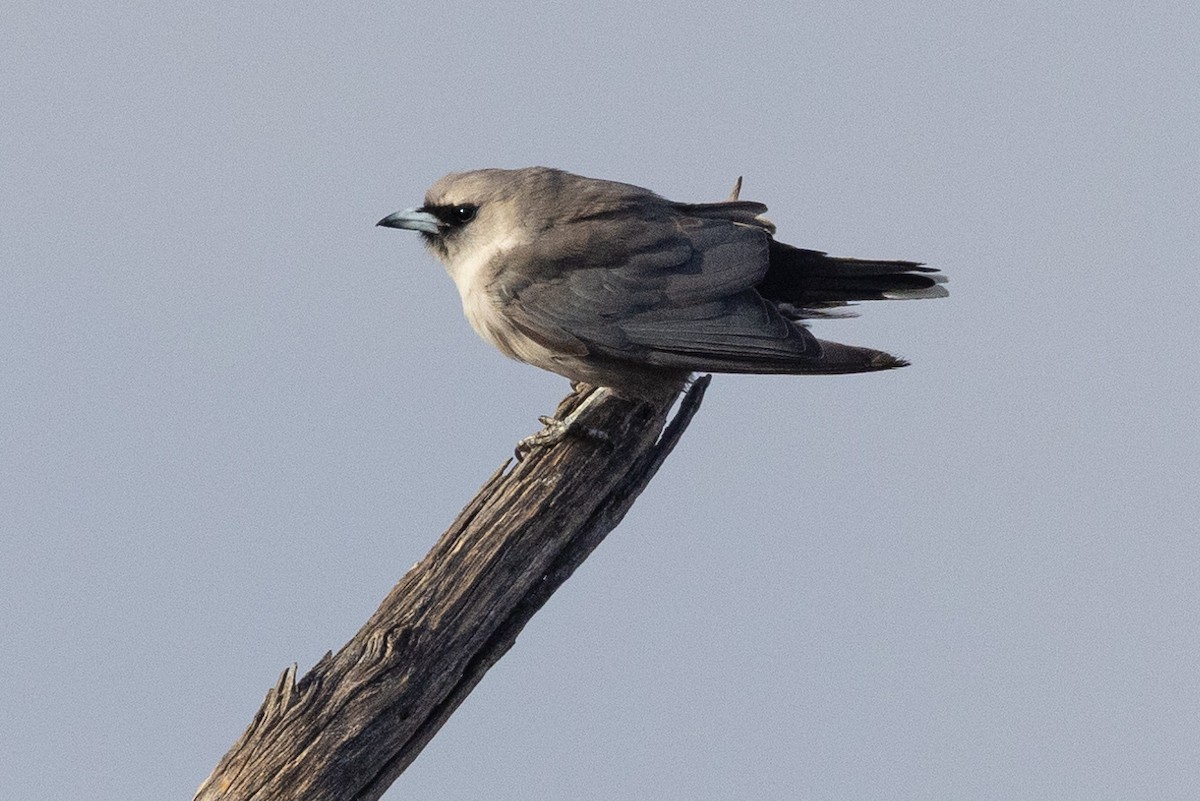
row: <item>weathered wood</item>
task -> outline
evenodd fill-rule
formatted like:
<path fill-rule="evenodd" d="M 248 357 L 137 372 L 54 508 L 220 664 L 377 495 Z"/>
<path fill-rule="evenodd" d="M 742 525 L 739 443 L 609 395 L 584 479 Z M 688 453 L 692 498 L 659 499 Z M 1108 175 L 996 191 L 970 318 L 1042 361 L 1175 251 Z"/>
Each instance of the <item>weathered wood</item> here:
<path fill-rule="evenodd" d="M 328 653 L 297 683 L 295 666 L 286 669 L 247 729 L 197 791 L 195 801 L 351 801 L 377 800 L 429 741 L 491 666 L 510 648 L 524 625 L 622 518 L 670 452 L 700 404 L 709 377 L 703 377 L 689 387 L 673 420 L 663 429 L 673 398 L 654 404 L 634 403 L 608 395 L 587 409 L 581 421 L 608 438 L 570 437 L 555 446 L 535 450 L 509 470 L 507 462 L 491 477 L 428 554 L 407 572 L 362 629 L 337 654 Z M 578 407 L 590 388 L 581 387 L 560 404 L 559 417 Z"/>

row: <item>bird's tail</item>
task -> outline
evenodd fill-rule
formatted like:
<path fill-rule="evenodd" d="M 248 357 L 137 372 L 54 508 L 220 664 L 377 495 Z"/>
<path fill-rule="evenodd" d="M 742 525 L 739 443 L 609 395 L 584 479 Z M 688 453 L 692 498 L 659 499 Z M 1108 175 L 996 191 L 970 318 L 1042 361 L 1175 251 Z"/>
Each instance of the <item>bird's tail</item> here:
<path fill-rule="evenodd" d="M 947 279 L 936 270 L 916 262 L 893 260 L 873 260 L 833 257 L 823 252 L 798 248 L 772 240 L 770 244 L 770 264 L 767 275 L 757 289 L 767 299 L 794 309 L 796 317 L 823 316 L 819 310 L 867 300 L 890 300 L 946 297 L 948 293 L 943 285 Z M 805 314 L 809 310 L 815 310 L 814 314 Z"/>
<path fill-rule="evenodd" d="M 916 262 L 895 260 L 873 260 L 833 257 L 823 252 L 798 248 L 771 240 L 767 275 L 755 289 L 796 325 L 803 328 L 805 319 L 853 315 L 841 308 L 863 301 L 946 297 L 945 277 L 936 270 Z M 810 360 L 797 360 L 787 364 L 772 365 L 778 372 L 824 374 L 867 372 L 907 366 L 907 361 L 878 350 L 817 339 L 820 346 L 820 355 Z"/>

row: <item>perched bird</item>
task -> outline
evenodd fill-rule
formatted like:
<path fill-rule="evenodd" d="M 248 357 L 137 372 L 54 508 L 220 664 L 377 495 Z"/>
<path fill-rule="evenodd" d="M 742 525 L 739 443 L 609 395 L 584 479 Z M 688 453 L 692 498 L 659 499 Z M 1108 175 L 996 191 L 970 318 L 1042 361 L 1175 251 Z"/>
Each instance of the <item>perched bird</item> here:
<path fill-rule="evenodd" d="M 914 262 L 840 258 L 778 242 L 762 204 L 738 199 L 740 178 L 729 201 L 695 204 L 673 202 L 638 186 L 583 177 L 552 168 L 486 169 L 447 175 L 429 188 L 422 206 L 385 216 L 377 225 L 417 230 L 457 284 L 467 319 L 481 336 L 511 358 L 629 397 L 650 399 L 676 392 L 693 372 L 784 374 L 838 374 L 903 367 L 904 361 L 881 351 L 818 340 L 807 328 L 807 319 L 839 316 L 838 307 L 864 300 L 941 297 L 947 294 L 937 271 Z"/>

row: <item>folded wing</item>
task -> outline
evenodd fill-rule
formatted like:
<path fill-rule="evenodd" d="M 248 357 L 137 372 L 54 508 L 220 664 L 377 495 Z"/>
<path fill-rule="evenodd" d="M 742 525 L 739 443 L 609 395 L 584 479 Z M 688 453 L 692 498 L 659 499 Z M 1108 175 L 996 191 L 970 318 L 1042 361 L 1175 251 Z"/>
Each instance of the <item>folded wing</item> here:
<path fill-rule="evenodd" d="M 509 256 L 539 267 L 515 277 L 511 271 L 496 271 L 498 283 L 491 288 L 508 319 L 532 338 L 554 348 L 610 360 L 696 371 L 759 373 L 845 373 L 901 366 L 904 362 L 879 351 L 824 342 L 782 312 L 777 302 L 765 296 L 759 288 L 768 277 L 774 244 L 769 223 L 758 217 L 766 208 L 743 200 L 725 203 L 684 206 L 665 203 L 654 212 L 569 222 L 547 233 L 548 239 L 524 246 Z"/>

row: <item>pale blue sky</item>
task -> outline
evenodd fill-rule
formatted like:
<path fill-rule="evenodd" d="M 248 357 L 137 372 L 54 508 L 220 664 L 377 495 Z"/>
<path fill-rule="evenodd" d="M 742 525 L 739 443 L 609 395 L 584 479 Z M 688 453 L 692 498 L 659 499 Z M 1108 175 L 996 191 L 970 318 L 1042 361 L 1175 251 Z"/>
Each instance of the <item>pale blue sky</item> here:
<path fill-rule="evenodd" d="M 1200 601 L 1197 258 L 1200 253 L 1200 6 L 1154 0 L 1147 3 L 766 3 L 412 4 L 6 3 L 0 34 L 0 632 L 0 796 L 25 799 L 186 799 L 245 727 L 282 668 L 339 647 L 567 387 L 564 380 L 503 359 L 470 332 L 451 282 L 412 236 L 372 227 L 382 215 L 419 202 L 428 183 L 452 169 L 542 164 L 644 185 L 680 201 L 720 200 L 743 174 L 743 197 L 768 203 L 782 240 L 843 255 L 924 260 L 950 273 L 950 300 L 865 307 L 862 319 L 819 324 L 819 336 L 897 351 L 915 364 L 895 374 L 824 378 L 718 377 L 683 443 L 619 529 L 541 612 L 387 798 L 989 799 L 1191 798 L 1200 784 Z"/>

